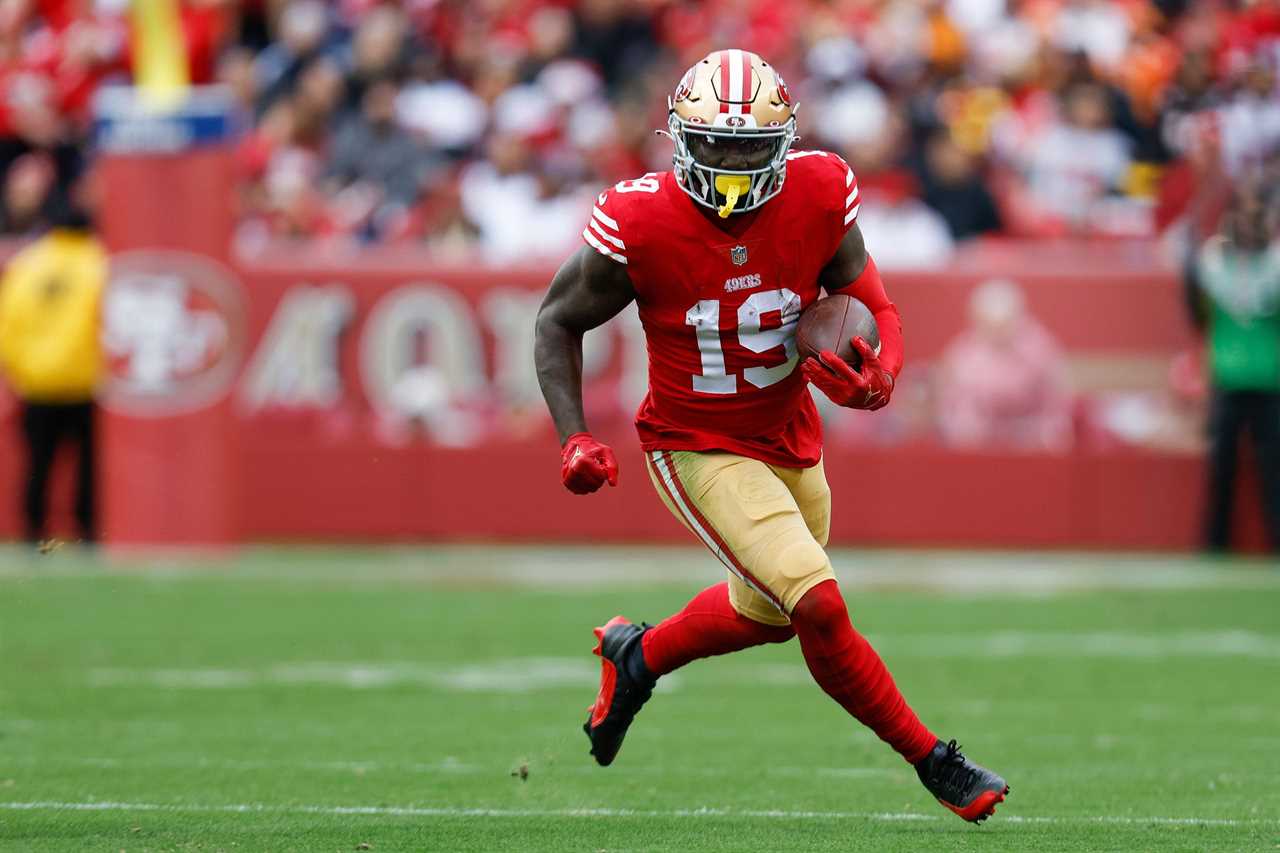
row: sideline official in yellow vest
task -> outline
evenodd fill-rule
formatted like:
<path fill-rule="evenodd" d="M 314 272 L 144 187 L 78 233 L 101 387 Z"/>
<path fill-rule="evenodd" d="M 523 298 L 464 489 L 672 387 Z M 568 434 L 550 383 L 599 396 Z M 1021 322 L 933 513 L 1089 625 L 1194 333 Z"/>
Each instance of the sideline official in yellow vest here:
<path fill-rule="evenodd" d="M 77 487 L 75 513 L 83 540 L 91 542 L 96 538 L 94 503 L 95 391 L 103 368 L 99 337 L 101 301 L 108 274 L 108 259 L 84 212 L 70 208 L 60 212 L 49 232 L 18 252 L 7 264 L 0 280 L 0 373 L 23 403 L 22 426 L 28 452 L 28 470 L 24 506 L 27 539 L 35 543 L 46 537 L 47 491 L 50 470 L 57 448 L 66 441 L 78 445 Z"/>

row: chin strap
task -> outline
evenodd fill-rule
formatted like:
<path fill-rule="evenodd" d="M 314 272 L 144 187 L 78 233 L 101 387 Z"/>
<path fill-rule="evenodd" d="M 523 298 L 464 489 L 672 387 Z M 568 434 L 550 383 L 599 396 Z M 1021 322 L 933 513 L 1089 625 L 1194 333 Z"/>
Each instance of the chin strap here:
<path fill-rule="evenodd" d="M 741 195 L 745 193 L 750 186 L 750 178 L 742 175 L 717 175 L 715 179 L 715 190 L 725 196 L 725 204 L 718 209 L 718 215 L 722 218 L 729 218 Z"/>

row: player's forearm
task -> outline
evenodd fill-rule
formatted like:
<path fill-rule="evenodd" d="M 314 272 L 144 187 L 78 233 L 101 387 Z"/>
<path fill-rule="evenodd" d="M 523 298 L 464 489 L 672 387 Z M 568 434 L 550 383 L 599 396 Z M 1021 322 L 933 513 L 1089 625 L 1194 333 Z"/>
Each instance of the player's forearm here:
<path fill-rule="evenodd" d="M 902 369 L 904 358 L 904 346 L 900 315 L 895 305 L 890 301 L 875 263 L 868 254 L 863 270 L 844 292 L 862 301 L 875 317 L 880 335 L 881 347 L 879 355 L 881 366 L 896 378 Z"/>
<path fill-rule="evenodd" d="M 540 315 L 536 325 L 535 338 L 535 364 L 540 387 L 562 443 L 572 434 L 587 431 L 583 410 L 581 386 L 582 360 L 582 336 L 564 327 L 548 316 Z"/>
<path fill-rule="evenodd" d="M 904 360 L 904 342 L 900 317 L 896 307 L 890 302 L 885 307 L 873 312 L 880 335 L 881 344 L 880 355 L 881 366 L 896 378 L 900 375 Z"/>

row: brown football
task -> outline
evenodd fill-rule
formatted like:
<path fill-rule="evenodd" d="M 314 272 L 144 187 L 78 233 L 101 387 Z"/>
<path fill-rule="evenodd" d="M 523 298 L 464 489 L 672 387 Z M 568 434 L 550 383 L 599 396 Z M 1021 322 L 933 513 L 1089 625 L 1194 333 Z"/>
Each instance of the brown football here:
<path fill-rule="evenodd" d="M 880 345 L 879 331 L 874 317 L 866 305 L 857 299 L 843 294 L 834 294 L 813 302 L 801 314 L 795 336 L 801 360 L 811 356 L 817 358 L 822 351 L 831 350 L 856 369 L 860 368 L 860 358 L 852 346 L 851 339 L 861 335 L 877 352 Z"/>

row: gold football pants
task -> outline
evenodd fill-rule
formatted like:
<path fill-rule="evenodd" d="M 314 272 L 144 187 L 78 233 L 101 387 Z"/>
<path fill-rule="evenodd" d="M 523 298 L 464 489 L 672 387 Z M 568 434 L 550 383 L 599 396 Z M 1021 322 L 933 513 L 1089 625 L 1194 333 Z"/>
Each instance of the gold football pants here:
<path fill-rule="evenodd" d="M 810 468 L 785 468 L 724 451 L 647 451 L 647 469 L 665 506 L 728 568 L 731 605 L 742 615 L 765 624 L 785 625 L 792 608 L 811 587 L 835 576 L 825 550 L 830 524 L 830 493 L 821 462 Z"/>

